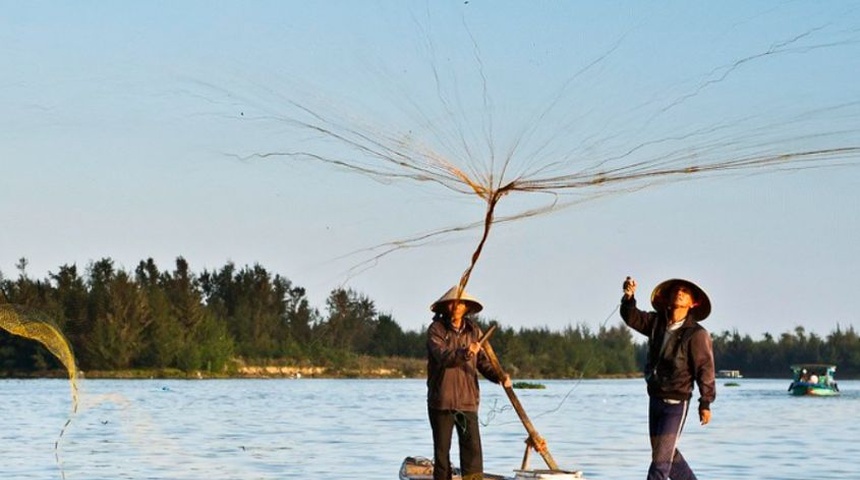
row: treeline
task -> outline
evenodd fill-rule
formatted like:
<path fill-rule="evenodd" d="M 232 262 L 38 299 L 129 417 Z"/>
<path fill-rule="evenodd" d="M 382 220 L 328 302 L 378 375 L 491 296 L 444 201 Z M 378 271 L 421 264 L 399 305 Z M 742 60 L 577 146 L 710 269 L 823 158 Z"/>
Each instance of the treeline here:
<path fill-rule="evenodd" d="M 305 289 L 259 265 L 238 267 L 230 262 L 216 270 L 194 274 L 181 256 L 171 270 L 161 270 L 152 259 L 141 261 L 133 271 L 120 270 L 109 257 L 90 263 L 81 273 L 75 265 L 64 265 L 44 279 L 31 279 L 26 272 L 27 260 L 18 261 L 18 279 L 6 279 L 0 272 L 0 301 L 48 319 L 64 333 L 74 350 L 79 368 L 86 371 L 147 370 L 176 369 L 186 372 L 232 373 L 242 363 L 257 365 L 297 365 L 348 368 L 367 358 L 425 359 L 426 352 L 424 331 L 404 331 L 390 314 L 380 313 L 371 299 L 351 289 L 333 289 L 322 310 L 310 305 Z M 565 378 L 636 375 L 642 368 L 644 347 L 619 320 L 614 326 L 593 331 L 585 326 L 568 327 L 558 332 L 545 327 L 517 329 L 499 326 L 491 342 L 507 370 L 517 378 Z M 853 328 L 837 331 L 823 339 L 800 328 L 775 340 L 769 336 L 758 342 L 728 331 L 713 337 L 718 368 L 739 369 L 747 376 L 785 376 L 790 362 L 831 362 L 839 364 L 840 379 L 860 373 L 860 341 Z M 59 368 L 59 363 L 37 343 L 0 331 L 0 375 L 25 375 Z M 421 375 L 422 362 L 399 363 L 407 376 Z M 496 321 L 480 318 L 484 327 Z"/>
<path fill-rule="evenodd" d="M 741 336 L 737 331 L 712 334 L 715 358 L 718 368 L 740 370 L 747 377 L 769 377 L 789 375 L 789 365 L 801 363 L 825 363 L 837 365 L 837 379 L 860 378 L 860 337 L 851 325 L 845 328 L 837 326 L 835 331 L 823 338 L 814 333 L 807 333 L 804 327 L 798 326 L 791 332 L 782 333 L 777 340 L 769 333 L 764 334 L 764 340 L 754 341 L 749 335 Z"/>

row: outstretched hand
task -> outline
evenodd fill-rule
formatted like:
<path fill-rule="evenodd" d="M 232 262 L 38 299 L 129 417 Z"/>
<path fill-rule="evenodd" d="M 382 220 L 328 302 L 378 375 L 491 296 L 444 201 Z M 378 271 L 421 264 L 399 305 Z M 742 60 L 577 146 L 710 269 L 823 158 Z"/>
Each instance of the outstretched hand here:
<path fill-rule="evenodd" d="M 634 296 L 637 285 L 636 280 L 629 276 L 627 276 L 623 284 L 623 289 L 625 298 L 631 298 Z"/>

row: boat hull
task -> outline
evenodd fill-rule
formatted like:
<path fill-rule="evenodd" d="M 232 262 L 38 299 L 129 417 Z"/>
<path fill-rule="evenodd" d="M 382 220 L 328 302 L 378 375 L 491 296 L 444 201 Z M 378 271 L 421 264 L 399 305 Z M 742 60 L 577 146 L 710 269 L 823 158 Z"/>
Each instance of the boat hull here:
<path fill-rule="evenodd" d="M 488 480 L 585 480 L 581 472 L 577 471 L 547 470 L 515 470 L 515 476 L 509 477 L 501 475 L 486 473 L 483 474 L 483 479 Z M 432 461 L 424 457 L 406 457 L 401 465 L 399 476 L 399 480 L 433 480 L 433 466 Z M 452 480 L 463 480 L 459 471 L 455 470 Z"/>
<path fill-rule="evenodd" d="M 805 384 L 801 383 L 801 384 L 792 385 L 790 391 L 792 395 L 797 396 L 834 396 L 839 395 L 839 392 L 833 388 L 817 385 Z"/>

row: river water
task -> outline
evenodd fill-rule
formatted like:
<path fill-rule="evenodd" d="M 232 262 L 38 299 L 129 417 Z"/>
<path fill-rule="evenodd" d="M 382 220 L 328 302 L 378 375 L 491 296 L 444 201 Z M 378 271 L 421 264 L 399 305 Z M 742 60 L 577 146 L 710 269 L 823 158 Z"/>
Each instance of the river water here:
<path fill-rule="evenodd" d="M 0 380 L 0 479 L 71 479 L 90 480 L 143 479 L 269 480 L 274 479 L 395 479 L 403 457 L 431 455 L 431 444 L 424 404 L 425 386 L 422 380 L 326 380 L 320 379 L 232 380 L 82 380 L 78 412 L 72 416 L 70 390 L 67 381 L 45 380 Z M 793 397 L 787 394 L 788 380 L 740 380 L 735 388 L 720 382 L 711 424 L 688 423 L 679 447 L 701 479 L 860 479 L 860 381 L 840 381 L 842 396 L 834 398 Z M 589 480 L 644 479 L 648 462 L 646 400 L 642 379 L 616 380 L 541 381 L 547 388 L 515 392 L 560 467 L 582 470 Z M 486 471 L 509 475 L 522 462 L 524 429 L 500 387 L 484 382 L 481 414 Z M 532 455 L 531 467 L 545 468 L 539 455 Z"/>

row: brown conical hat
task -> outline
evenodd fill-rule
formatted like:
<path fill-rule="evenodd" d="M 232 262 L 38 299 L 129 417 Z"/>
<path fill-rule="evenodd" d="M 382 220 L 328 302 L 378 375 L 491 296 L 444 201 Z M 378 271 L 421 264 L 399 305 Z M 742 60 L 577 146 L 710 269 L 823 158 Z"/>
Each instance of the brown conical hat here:
<path fill-rule="evenodd" d="M 703 321 L 711 314 L 711 303 L 707 294 L 704 290 L 692 282 L 684 279 L 670 279 L 662 282 L 654 288 L 651 297 L 651 302 L 654 309 L 658 311 L 664 311 L 669 305 L 670 300 L 669 296 L 675 288 L 680 285 L 687 287 L 692 293 L 694 301 L 697 305 L 692 310 L 697 321 Z"/>
<path fill-rule="evenodd" d="M 439 313 L 447 311 L 444 307 L 445 304 L 457 300 L 458 286 L 455 285 L 449 289 L 446 293 L 431 305 L 430 309 L 435 313 Z M 466 304 L 469 312 L 472 313 L 476 313 L 482 310 L 483 308 L 482 304 L 475 298 L 463 291 L 459 299 L 462 302 Z"/>

